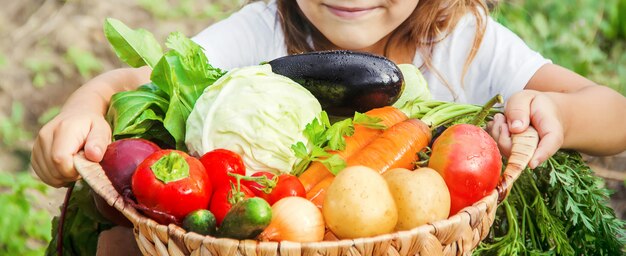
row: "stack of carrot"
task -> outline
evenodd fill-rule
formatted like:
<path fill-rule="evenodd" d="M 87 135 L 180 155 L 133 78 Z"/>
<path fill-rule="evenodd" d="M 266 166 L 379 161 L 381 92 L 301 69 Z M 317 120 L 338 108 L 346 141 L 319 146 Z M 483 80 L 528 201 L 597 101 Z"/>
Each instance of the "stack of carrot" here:
<path fill-rule="evenodd" d="M 381 173 L 394 168 L 400 168 L 414 169 L 415 163 L 418 159 L 418 152 L 427 146 L 432 137 L 430 128 L 424 123 L 418 119 L 410 119 L 401 111 L 394 107 L 390 106 L 371 110 L 365 113 L 368 116 L 382 119 L 381 124 L 388 128 L 384 130 L 369 128 L 361 125 L 355 124 L 353 136 L 345 136 L 346 148 L 340 151 L 331 151 L 330 153 L 338 155 L 345 160 L 348 166 L 363 165 L 377 170 Z M 313 162 L 299 178 L 307 192 L 307 198 L 321 208 L 326 190 L 335 177 L 321 162 Z"/>

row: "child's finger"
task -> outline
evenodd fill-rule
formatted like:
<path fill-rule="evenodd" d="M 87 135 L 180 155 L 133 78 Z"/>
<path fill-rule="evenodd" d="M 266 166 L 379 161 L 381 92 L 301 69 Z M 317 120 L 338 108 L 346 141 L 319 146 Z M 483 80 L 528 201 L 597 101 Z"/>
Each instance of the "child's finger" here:
<path fill-rule="evenodd" d="M 41 147 L 39 141 L 39 139 L 37 139 L 34 144 L 31 156 L 31 165 L 33 169 L 37 175 L 43 182 L 52 186 L 52 181 L 56 179 L 45 169 L 45 159 L 43 159 L 40 152 L 41 152 Z"/>
<path fill-rule="evenodd" d="M 511 136 L 509 132 L 508 127 L 505 123 L 502 123 L 498 129 L 499 131 L 500 129 L 499 134 L 500 134 L 497 142 L 500 150 L 502 154 L 508 157 L 510 154 L 511 149 L 512 145 L 512 141 Z"/>
<path fill-rule="evenodd" d="M 498 140 L 500 136 L 500 131 L 499 127 L 503 124 L 505 123 L 505 119 L 503 115 L 501 114 L 497 114 L 493 116 L 493 121 L 489 122 L 487 128 L 490 134 L 494 139 L 494 140 L 498 141 Z"/>
<path fill-rule="evenodd" d="M 557 120 L 546 118 L 539 123 L 533 124 L 536 126 L 540 140 L 537 149 L 534 154 L 529 165 L 533 169 L 546 160 L 555 153 L 561 146 L 563 142 L 563 133 Z"/>
<path fill-rule="evenodd" d="M 86 158 L 92 161 L 96 162 L 100 162 L 102 159 L 107 146 L 111 141 L 111 130 L 107 122 L 103 119 L 94 122 L 88 135 L 86 140 L 84 149 Z"/>
<path fill-rule="evenodd" d="M 561 144 L 560 141 L 563 139 L 559 139 L 559 136 L 552 132 L 548 132 L 542 136 L 540 135 L 541 139 L 538 145 L 537 149 L 533 155 L 529 164 L 529 168 L 533 169 L 545 161 L 551 156 L 556 153 L 559 148 Z"/>
<path fill-rule="evenodd" d="M 50 175 L 54 172 L 51 172 L 47 171 L 41 167 L 40 162 L 42 161 L 32 161 L 31 163 L 33 169 L 43 182 L 53 187 L 57 188 L 61 187 L 66 183 L 59 179 L 55 178 Z"/>
<path fill-rule="evenodd" d="M 530 110 L 530 106 L 536 94 L 528 91 L 523 91 L 512 96 L 507 102 L 505 108 L 505 114 L 509 128 L 510 133 L 518 133 L 522 132 L 527 129 L 529 124 Z"/>
<path fill-rule="evenodd" d="M 58 125 L 54 135 L 54 141 L 52 144 L 52 150 L 50 151 L 52 162 L 61 176 L 67 180 L 75 180 L 78 178 L 78 174 L 73 165 L 73 157 L 83 146 L 88 131 L 84 131 L 79 125 L 73 122 L 66 122 Z M 77 126 L 80 129 L 76 129 Z"/>
<path fill-rule="evenodd" d="M 33 167 L 37 174 L 41 177 L 44 182 L 48 183 L 48 180 L 55 179 L 59 180 L 63 177 L 53 170 L 49 169 L 53 168 L 51 159 L 50 154 L 51 150 L 49 138 L 52 138 L 51 132 L 48 127 L 43 127 L 40 131 L 38 136 L 34 144 L 31 156 L 31 162 L 33 163 Z"/>

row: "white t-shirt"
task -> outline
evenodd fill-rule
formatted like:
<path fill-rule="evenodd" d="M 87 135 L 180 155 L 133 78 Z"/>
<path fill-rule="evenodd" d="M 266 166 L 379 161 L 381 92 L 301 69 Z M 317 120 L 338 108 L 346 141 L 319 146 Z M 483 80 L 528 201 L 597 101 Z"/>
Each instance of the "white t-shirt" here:
<path fill-rule="evenodd" d="M 469 14 L 460 20 L 452 32 L 434 47 L 432 64 L 452 88 L 454 94 L 438 76 L 428 70 L 422 71 L 428 83 L 433 99 L 478 104 L 483 104 L 499 93 L 506 99 L 514 93 L 523 89 L 530 79 L 539 68 L 550 61 L 531 49 L 515 34 L 488 16 L 486 30 L 480 47 L 465 76 L 462 77 L 463 69 L 474 39 L 476 22 L 474 16 Z M 287 50 L 284 40 L 284 35 L 277 16 L 277 7 L 274 1 L 268 3 L 256 2 L 246 6 L 226 19 L 214 24 L 195 36 L 193 40 L 204 48 L 210 63 L 214 66 L 227 70 L 238 67 L 253 65 L 287 55 Z M 422 66 L 423 62 L 420 54 L 415 55 L 413 62 L 416 66 Z"/>

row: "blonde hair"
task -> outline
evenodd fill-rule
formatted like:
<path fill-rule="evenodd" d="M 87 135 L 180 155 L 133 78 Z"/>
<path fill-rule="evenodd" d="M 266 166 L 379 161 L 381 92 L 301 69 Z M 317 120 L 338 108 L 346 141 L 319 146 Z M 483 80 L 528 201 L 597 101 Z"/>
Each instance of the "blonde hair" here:
<path fill-rule="evenodd" d="M 409 18 L 393 31 L 385 48 L 385 55 L 388 55 L 388 45 L 412 46 L 408 44 L 417 45 L 417 51 L 423 58 L 425 67 L 436 75 L 450 89 L 449 85 L 441 75 L 432 65 L 432 53 L 435 45 L 449 34 L 463 16 L 470 12 L 476 19 L 476 35 L 464 66 L 462 76 L 463 78 L 477 53 L 485 32 L 486 16 L 488 12 L 487 5 L 484 0 L 419 0 L 418 5 Z M 312 24 L 306 18 L 300 10 L 296 1 L 292 0 L 277 0 L 279 17 L 285 37 L 288 54 L 294 54 L 319 50 L 328 50 L 328 43 Z M 310 35 L 314 41 L 312 46 L 307 40 Z"/>

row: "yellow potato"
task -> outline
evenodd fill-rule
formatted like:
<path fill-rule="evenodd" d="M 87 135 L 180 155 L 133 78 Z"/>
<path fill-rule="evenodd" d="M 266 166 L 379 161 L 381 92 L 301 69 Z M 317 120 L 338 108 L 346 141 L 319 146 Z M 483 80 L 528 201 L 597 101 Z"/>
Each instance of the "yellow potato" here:
<path fill-rule="evenodd" d="M 368 237 L 393 232 L 398 217 L 395 202 L 383 177 L 376 171 L 368 167 L 360 166 L 353 166 L 345 169 L 340 172 L 329 187 L 326 193 L 322 209 L 325 222 L 330 229 L 337 237 L 342 239 L 349 238 Z"/>
<path fill-rule="evenodd" d="M 422 168 L 412 171 L 402 168 L 398 168 L 387 171 L 383 175 L 394 198 L 398 212 L 398 220 L 395 230 L 408 230 L 418 226 L 447 218 L 450 210 L 450 195 L 445 182 L 438 172 L 430 168 Z"/>

